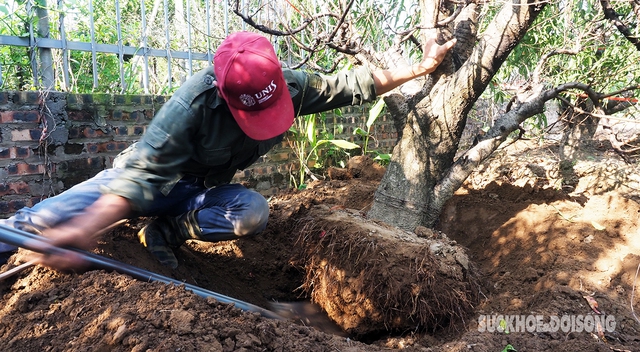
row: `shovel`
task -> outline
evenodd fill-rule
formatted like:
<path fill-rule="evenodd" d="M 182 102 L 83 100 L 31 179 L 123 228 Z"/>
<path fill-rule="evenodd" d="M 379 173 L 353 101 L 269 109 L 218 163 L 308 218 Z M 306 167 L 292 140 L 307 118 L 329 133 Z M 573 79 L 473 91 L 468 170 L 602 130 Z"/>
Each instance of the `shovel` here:
<path fill-rule="evenodd" d="M 64 248 L 53 246 L 48 238 L 0 224 L 0 242 L 6 243 L 44 254 L 56 254 L 61 255 L 72 252 L 80 255 L 82 259 L 98 268 L 114 271 L 125 274 L 142 281 L 161 282 L 167 284 L 183 285 L 187 289 L 204 298 L 211 297 L 223 303 L 233 304 L 239 309 L 258 313 L 265 317 L 280 320 L 289 320 L 304 325 L 314 327 L 324 332 L 340 336 L 347 336 L 341 328 L 327 316 L 325 312 L 318 306 L 308 301 L 290 302 L 270 302 L 267 309 L 187 283 L 151 272 L 143 269 L 89 252 L 70 247 Z M 34 265 L 35 261 L 30 261 L 1 274 L 1 279 L 14 275 Z M 123 222 L 118 222 L 99 232 L 103 233 Z"/>
<path fill-rule="evenodd" d="M 115 271 L 120 273 L 125 274 L 142 281 L 161 282 L 167 284 L 182 285 L 187 289 L 202 297 L 211 297 L 223 303 L 233 304 L 238 308 L 245 311 L 256 312 L 265 317 L 273 319 L 284 320 L 285 318 L 274 312 L 255 305 L 190 284 L 164 276 L 130 265 L 97 255 L 89 252 L 74 248 L 64 248 L 53 246 L 50 240 L 45 237 L 37 235 L 0 224 L 0 241 L 12 245 L 20 247 L 40 253 L 47 254 L 52 254 L 64 256 L 66 254 L 75 253 L 87 262 L 98 268 Z M 32 263 L 26 263 L 22 265 L 31 264 Z"/>

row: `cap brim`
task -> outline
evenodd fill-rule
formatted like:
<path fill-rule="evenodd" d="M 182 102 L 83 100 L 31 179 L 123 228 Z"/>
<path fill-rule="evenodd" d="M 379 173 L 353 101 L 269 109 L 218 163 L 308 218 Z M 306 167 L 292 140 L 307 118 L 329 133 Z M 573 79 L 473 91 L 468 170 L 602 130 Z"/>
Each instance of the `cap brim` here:
<path fill-rule="evenodd" d="M 240 110 L 228 105 L 229 109 L 239 126 L 247 136 L 255 140 L 267 140 L 282 134 L 290 128 L 294 120 L 294 108 L 289 92 L 285 87 L 285 91 L 280 96 L 277 101 L 273 103 L 267 108 L 255 111 Z"/>

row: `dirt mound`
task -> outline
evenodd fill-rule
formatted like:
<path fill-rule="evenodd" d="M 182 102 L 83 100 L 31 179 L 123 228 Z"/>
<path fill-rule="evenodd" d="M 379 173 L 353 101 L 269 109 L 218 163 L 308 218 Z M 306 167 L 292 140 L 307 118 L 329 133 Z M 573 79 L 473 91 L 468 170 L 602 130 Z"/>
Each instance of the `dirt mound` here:
<path fill-rule="evenodd" d="M 299 326 L 285 321 L 266 319 L 258 315 L 241 311 L 228 304 L 223 304 L 213 299 L 204 299 L 177 286 L 142 282 L 118 274 L 93 271 L 80 276 L 59 274 L 43 269 L 36 269 L 31 273 L 13 283 L 11 297 L 7 297 L 1 310 L 2 320 L 0 331 L 3 341 L 2 350 L 11 351 L 235 351 L 291 350 L 324 351 L 340 346 L 341 338 L 323 334 L 312 328 Z"/>

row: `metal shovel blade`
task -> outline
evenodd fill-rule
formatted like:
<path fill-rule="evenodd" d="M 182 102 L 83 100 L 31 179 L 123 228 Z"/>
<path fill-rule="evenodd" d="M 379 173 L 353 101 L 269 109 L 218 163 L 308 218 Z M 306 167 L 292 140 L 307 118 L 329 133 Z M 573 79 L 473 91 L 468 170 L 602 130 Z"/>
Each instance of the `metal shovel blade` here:
<path fill-rule="evenodd" d="M 333 321 L 327 315 L 318 305 L 308 301 L 300 301 L 296 302 L 269 302 L 269 309 L 275 312 L 279 315 L 290 320 L 306 326 L 311 326 L 323 332 L 339 336 L 348 337 L 348 335 Z"/>

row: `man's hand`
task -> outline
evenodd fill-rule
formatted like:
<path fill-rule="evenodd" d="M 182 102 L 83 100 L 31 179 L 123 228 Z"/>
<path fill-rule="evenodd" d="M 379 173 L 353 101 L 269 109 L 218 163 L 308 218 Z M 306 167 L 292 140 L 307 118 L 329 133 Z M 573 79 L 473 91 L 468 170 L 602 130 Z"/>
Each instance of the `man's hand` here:
<path fill-rule="evenodd" d="M 456 44 L 457 40 L 454 38 L 441 45 L 437 43 L 436 37 L 429 37 L 423 48 L 423 57 L 421 62 L 419 65 L 426 73 L 427 74 L 434 71 L 439 65 L 443 60 L 449 50 Z"/>
<path fill-rule="evenodd" d="M 396 69 L 375 71 L 372 73 L 375 85 L 377 95 L 381 95 L 392 90 L 400 85 L 418 77 L 426 75 L 434 71 L 442 61 L 450 49 L 457 43 L 455 38 L 441 45 L 438 44 L 435 37 L 430 37 L 425 44 L 423 50 L 423 58 L 421 62 L 412 66 L 402 67 Z"/>
<path fill-rule="evenodd" d="M 51 239 L 51 245 L 44 245 L 39 252 L 47 254 L 41 254 L 36 257 L 37 263 L 60 270 L 67 270 L 85 267 L 87 263 L 76 253 L 68 251 L 56 251 L 56 247 L 72 247 L 89 250 L 95 247 L 100 236 L 109 228 L 120 220 L 127 217 L 131 210 L 127 199 L 115 195 L 103 195 L 82 214 L 58 226 L 43 231 L 43 236 Z"/>

